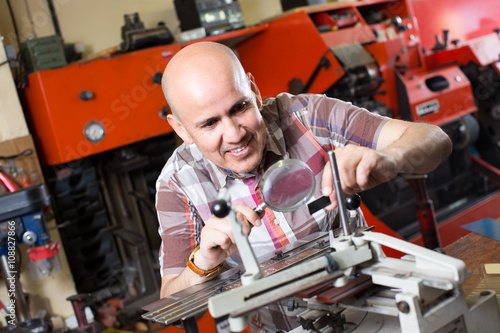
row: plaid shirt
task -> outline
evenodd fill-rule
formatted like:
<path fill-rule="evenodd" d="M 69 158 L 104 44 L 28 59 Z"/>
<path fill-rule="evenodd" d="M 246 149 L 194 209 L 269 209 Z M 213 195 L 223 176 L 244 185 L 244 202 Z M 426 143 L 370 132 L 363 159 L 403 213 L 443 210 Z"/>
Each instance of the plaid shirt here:
<path fill-rule="evenodd" d="M 387 118 L 382 117 L 348 103 L 321 95 L 306 94 L 295 96 L 285 93 L 264 102 L 261 112 L 267 128 L 267 138 L 262 171 L 256 176 L 243 178 L 219 167 L 204 157 L 195 145 L 183 144 L 177 148 L 158 177 L 156 204 L 159 221 L 159 233 L 162 240 L 159 256 L 162 276 L 170 274 L 180 274 L 185 267 L 188 257 L 200 241 L 200 233 L 205 221 L 212 216 L 210 209 L 211 205 L 218 197 L 219 190 L 224 187 L 228 189 L 233 205 L 242 204 L 255 208 L 262 200 L 258 186 L 261 175 L 270 165 L 283 158 L 294 158 L 306 162 L 316 176 L 316 187 L 313 200 L 321 197 L 321 178 L 323 168 L 328 160 L 327 151 L 349 144 L 355 144 L 375 149 L 379 132 Z M 249 239 L 257 257 L 281 247 L 316 231 L 325 231 L 338 226 L 337 212 L 321 210 L 311 216 L 306 205 L 293 212 L 281 213 L 265 209 L 266 214 L 262 219 L 262 226 L 252 229 Z M 225 260 L 232 266 L 240 262 L 237 258 Z"/>

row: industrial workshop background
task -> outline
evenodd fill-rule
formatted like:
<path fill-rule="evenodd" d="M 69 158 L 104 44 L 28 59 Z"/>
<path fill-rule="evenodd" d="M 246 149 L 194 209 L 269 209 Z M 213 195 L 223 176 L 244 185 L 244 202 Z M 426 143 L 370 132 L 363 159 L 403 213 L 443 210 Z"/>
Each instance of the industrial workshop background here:
<path fill-rule="evenodd" d="M 60 257 L 63 269 L 41 280 L 32 280 L 23 266 L 20 279 L 25 293 L 29 295 L 31 311 L 43 316 L 71 317 L 75 313 L 68 298 L 92 307 L 104 324 L 109 306 L 114 319 L 126 323 L 137 320 L 141 306 L 157 299 L 160 285 L 157 260 L 160 243 L 154 207 L 156 177 L 178 142 L 165 119 L 168 109 L 160 87 L 161 74 L 170 58 L 184 46 L 202 40 L 211 40 L 227 44 L 236 50 L 245 68 L 254 75 L 264 98 L 286 91 L 293 93 L 314 92 L 340 98 L 387 116 L 434 123 L 442 127 L 454 141 L 453 155 L 423 181 L 434 206 L 443 247 L 468 232 L 457 226 L 485 217 L 500 216 L 500 39 L 500 10 L 495 1 L 440 0 L 370 0 L 354 2 L 254 0 L 225 1 L 137 0 L 0 0 L 0 33 L 3 37 L 0 61 L 0 156 L 13 156 L 31 148 L 34 153 L 0 162 L 28 173 L 34 182 L 45 184 L 51 199 L 50 209 L 45 210 L 50 238 L 61 243 Z M 422 243 L 416 203 L 419 199 L 411 181 L 399 178 L 362 194 L 364 211 L 369 223 L 384 231 L 417 243 Z M 3 289 L 0 300 L 8 299 Z"/>

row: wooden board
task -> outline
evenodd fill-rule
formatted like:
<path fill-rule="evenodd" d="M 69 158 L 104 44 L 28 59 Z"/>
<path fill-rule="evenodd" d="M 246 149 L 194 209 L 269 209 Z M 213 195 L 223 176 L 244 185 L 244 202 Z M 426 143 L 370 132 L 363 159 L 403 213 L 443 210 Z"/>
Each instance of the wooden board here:
<path fill-rule="evenodd" d="M 28 135 L 29 133 L 24 115 L 16 89 L 10 68 L 8 63 L 3 63 L 7 60 L 2 39 L 3 39 L 0 35 L 0 63 L 3 65 L 0 65 L 0 141 L 4 141 L 23 136 Z"/>
<path fill-rule="evenodd" d="M 500 242 L 488 237 L 473 232 L 470 233 L 444 248 L 446 254 L 464 261 L 468 270 L 472 273 L 472 276 L 462 284 L 466 296 L 474 293 L 476 286 L 482 283 L 485 277 L 483 273 L 483 264 L 500 263 Z"/>

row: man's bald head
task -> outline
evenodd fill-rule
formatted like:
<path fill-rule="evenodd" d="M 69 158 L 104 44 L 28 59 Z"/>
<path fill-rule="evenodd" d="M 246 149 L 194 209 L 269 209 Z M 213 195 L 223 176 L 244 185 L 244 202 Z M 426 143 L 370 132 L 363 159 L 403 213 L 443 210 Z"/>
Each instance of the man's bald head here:
<path fill-rule="evenodd" d="M 171 60 L 168 64 L 164 72 L 162 80 L 162 89 L 173 114 L 178 120 L 182 121 L 182 116 L 184 105 L 183 100 L 188 99 L 204 98 L 203 93 L 213 86 L 218 84 L 224 80 L 229 81 L 236 85 L 249 84 L 249 80 L 237 57 L 231 49 L 219 43 L 209 42 L 200 42 L 191 45 L 180 50 Z"/>
<path fill-rule="evenodd" d="M 261 160 L 266 141 L 266 127 L 259 110 L 262 105 L 261 96 L 252 76 L 246 74 L 235 54 L 227 47 L 217 43 L 199 42 L 184 48 L 171 59 L 163 75 L 162 86 L 172 112 L 166 119 L 181 139 L 188 144 L 195 144 L 205 157 L 221 168 L 238 173 L 255 173 Z"/>

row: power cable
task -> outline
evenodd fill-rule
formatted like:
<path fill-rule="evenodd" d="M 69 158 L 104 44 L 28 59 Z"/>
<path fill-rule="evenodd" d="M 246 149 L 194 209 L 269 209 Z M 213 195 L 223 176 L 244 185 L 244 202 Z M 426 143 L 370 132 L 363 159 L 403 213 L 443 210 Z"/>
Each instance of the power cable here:
<path fill-rule="evenodd" d="M 20 49 L 20 43 L 18 30 L 14 15 L 13 14 L 12 6 L 11 5 L 10 0 L 6 0 L 7 5 L 9 10 L 10 15 L 13 25 L 15 33 L 16 39 L 18 45 L 18 49 Z"/>

